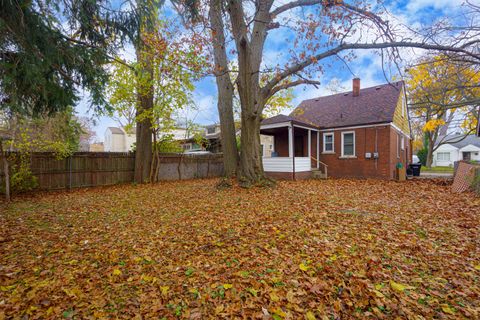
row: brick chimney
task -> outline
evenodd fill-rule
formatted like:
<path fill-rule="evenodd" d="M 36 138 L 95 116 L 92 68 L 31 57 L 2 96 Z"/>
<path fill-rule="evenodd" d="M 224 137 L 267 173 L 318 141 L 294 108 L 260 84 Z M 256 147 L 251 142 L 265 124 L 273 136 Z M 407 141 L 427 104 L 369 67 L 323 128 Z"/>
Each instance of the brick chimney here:
<path fill-rule="evenodd" d="M 353 92 L 353 97 L 355 97 L 359 96 L 360 92 L 360 78 L 354 78 L 352 82 Z"/>

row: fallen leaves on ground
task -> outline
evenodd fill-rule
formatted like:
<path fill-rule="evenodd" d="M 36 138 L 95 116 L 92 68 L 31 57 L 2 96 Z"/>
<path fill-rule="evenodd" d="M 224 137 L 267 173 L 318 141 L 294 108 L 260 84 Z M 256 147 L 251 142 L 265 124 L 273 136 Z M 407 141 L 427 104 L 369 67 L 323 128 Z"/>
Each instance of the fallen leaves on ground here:
<path fill-rule="evenodd" d="M 425 181 L 399 183 L 387 181 L 337 180 L 292 182 L 280 182 L 275 189 L 231 189 L 219 191 L 215 188 L 217 179 L 161 183 L 154 185 L 128 185 L 39 195 L 17 199 L 0 214 L 0 318 L 40 319 L 133 318 L 198 319 L 221 318 L 296 319 L 400 318 L 419 319 L 442 318 L 480 318 L 480 252 L 479 233 L 480 208 L 471 194 L 453 194 L 448 187 Z"/>

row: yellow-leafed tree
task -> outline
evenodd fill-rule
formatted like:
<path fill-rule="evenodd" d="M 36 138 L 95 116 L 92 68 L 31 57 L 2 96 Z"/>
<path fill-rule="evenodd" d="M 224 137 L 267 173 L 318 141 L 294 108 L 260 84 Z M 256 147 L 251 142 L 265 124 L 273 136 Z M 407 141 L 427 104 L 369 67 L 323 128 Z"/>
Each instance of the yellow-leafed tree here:
<path fill-rule="evenodd" d="M 433 160 L 433 153 L 440 145 L 459 141 L 474 131 L 478 120 L 478 114 L 477 107 L 479 103 L 480 89 L 480 72 L 476 68 L 454 59 L 450 56 L 439 55 L 439 56 L 425 58 L 408 70 L 407 86 L 409 94 L 411 117 L 414 121 L 421 123 L 427 149 L 426 166 L 431 167 Z M 447 134 L 449 129 L 463 134 L 449 138 Z"/>

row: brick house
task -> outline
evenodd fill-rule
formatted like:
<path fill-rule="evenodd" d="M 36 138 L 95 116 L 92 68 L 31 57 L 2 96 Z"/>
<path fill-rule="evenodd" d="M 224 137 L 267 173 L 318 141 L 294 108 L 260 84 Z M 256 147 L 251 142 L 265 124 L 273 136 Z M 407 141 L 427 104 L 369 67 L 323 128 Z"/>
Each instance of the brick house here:
<path fill-rule="evenodd" d="M 271 157 L 263 157 L 263 166 L 267 175 L 278 178 L 293 179 L 308 178 L 317 173 L 326 176 L 328 170 L 328 176 L 391 179 L 397 178 L 397 166 L 400 162 L 405 168 L 411 161 L 411 139 L 409 119 L 407 109 L 404 82 L 397 82 L 368 88 L 360 89 L 360 79 L 356 78 L 352 84 L 352 91 L 303 101 L 289 116 L 281 115 L 263 120 L 261 124 L 261 134 L 273 136 L 274 142 L 274 149 Z"/>

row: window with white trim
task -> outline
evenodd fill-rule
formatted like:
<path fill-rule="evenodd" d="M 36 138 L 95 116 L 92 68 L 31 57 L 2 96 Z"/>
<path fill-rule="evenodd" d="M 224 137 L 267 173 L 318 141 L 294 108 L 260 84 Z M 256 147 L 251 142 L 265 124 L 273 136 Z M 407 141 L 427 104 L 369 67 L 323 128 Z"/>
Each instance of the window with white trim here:
<path fill-rule="evenodd" d="M 450 161 L 450 152 L 438 152 L 437 155 L 437 160 L 440 161 Z"/>
<path fill-rule="evenodd" d="M 341 156 L 344 157 L 351 157 L 355 156 L 355 132 L 342 132 L 341 136 L 342 140 L 342 149 Z"/>
<path fill-rule="evenodd" d="M 403 137 L 401 137 L 401 150 L 405 150 L 405 138 Z"/>
<path fill-rule="evenodd" d="M 333 153 L 334 151 L 334 133 L 324 133 L 323 136 L 323 152 L 326 153 Z"/>

